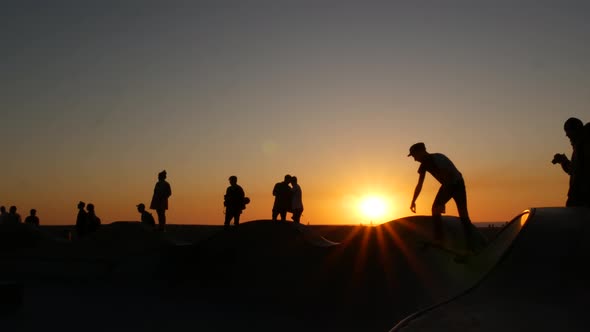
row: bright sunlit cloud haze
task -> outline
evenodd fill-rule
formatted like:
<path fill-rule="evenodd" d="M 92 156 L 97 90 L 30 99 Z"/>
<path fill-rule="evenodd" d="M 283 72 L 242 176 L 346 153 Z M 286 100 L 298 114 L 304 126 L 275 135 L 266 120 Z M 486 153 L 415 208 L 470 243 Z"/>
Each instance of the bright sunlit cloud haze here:
<path fill-rule="evenodd" d="M 303 224 L 377 224 L 408 215 L 419 164 L 406 155 L 411 144 L 425 141 L 428 151 L 446 154 L 463 174 L 466 182 L 469 212 L 473 221 L 507 221 L 527 207 L 565 205 L 569 177 L 550 161 L 555 153 L 571 154 L 571 146 L 563 131 L 563 121 L 572 116 L 589 122 L 590 50 L 589 4 L 579 1 L 354 1 L 338 2 L 294 1 L 92 1 L 5 1 L 0 12 L 2 44 L 0 55 L 0 140 L 2 148 L 0 206 L 16 205 L 23 217 L 35 207 L 42 224 L 74 224 L 78 200 L 94 203 L 103 222 L 140 219 L 135 207 L 139 202 L 149 204 L 158 172 L 166 169 L 172 189 L 168 223 L 223 224 L 223 197 L 230 175 L 235 175 L 251 201 L 241 220 L 270 219 L 273 200 L 272 187 L 287 174 L 296 175 L 303 192 Z M 429 214 L 439 184 L 428 174 L 417 205 L 417 214 Z M 447 205 L 447 214 L 458 215 L 453 201 Z"/>

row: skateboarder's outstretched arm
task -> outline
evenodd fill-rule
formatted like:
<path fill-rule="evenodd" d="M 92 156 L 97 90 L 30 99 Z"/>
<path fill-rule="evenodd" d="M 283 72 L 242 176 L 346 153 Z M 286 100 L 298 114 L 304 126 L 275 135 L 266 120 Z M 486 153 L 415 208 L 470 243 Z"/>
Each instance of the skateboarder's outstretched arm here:
<path fill-rule="evenodd" d="M 419 173 L 419 177 L 418 182 L 416 186 L 411 204 L 410 209 L 414 214 L 416 211 L 416 206 L 415 202 L 419 195 L 421 191 L 425 177 L 425 173 Z"/>

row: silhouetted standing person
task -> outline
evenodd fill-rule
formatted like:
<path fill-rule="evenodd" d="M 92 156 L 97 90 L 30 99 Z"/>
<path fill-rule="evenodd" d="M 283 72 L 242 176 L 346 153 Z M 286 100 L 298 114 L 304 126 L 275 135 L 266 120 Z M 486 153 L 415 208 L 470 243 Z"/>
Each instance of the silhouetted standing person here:
<path fill-rule="evenodd" d="M 21 216 L 17 213 L 17 209 L 16 206 L 12 206 L 9 208 L 9 212 L 6 219 L 6 224 L 13 225 L 18 224 L 22 222 Z"/>
<path fill-rule="evenodd" d="M 230 185 L 227 189 L 224 197 L 225 215 L 224 226 L 226 229 L 229 228 L 231 220 L 234 219 L 234 225 L 239 226 L 240 216 L 245 207 L 246 201 L 245 193 L 242 187 L 237 184 L 237 177 L 232 175 L 228 178 Z"/>
<path fill-rule="evenodd" d="M 31 209 L 30 211 L 30 215 L 25 218 L 25 224 L 29 224 L 35 226 L 39 226 L 39 219 L 36 214 L 36 209 Z"/>
<path fill-rule="evenodd" d="M 158 181 L 155 186 L 153 196 L 150 205 L 150 209 L 155 210 L 157 214 L 158 218 L 158 227 L 160 231 L 164 231 L 166 224 L 166 217 L 165 213 L 168 208 L 168 199 L 171 195 L 171 188 L 170 184 L 166 180 L 167 174 L 165 170 L 164 170 L 158 174 Z"/>
<path fill-rule="evenodd" d="M 304 210 L 302 200 L 302 191 L 300 185 L 298 184 L 298 180 L 296 176 L 291 176 L 292 194 L 292 199 L 291 208 L 293 213 L 292 218 L 295 223 L 300 223 L 300 219 L 303 211 Z"/>
<path fill-rule="evenodd" d="M 281 221 L 285 221 L 287 212 L 291 211 L 292 195 L 291 188 L 289 185 L 291 181 L 291 176 L 287 174 L 284 178 L 284 181 L 276 183 L 274 187 L 272 192 L 275 197 L 274 203 L 272 211 L 272 220 L 276 221 L 279 214 L 281 217 Z"/>
<path fill-rule="evenodd" d="M 80 201 L 77 206 L 78 210 L 75 227 L 76 231 L 78 237 L 82 237 L 87 234 L 88 226 L 88 218 L 87 213 L 85 209 L 86 204 L 84 202 Z"/>
<path fill-rule="evenodd" d="M 88 232 L 91 233 L 96 232 L 101 225 L 101 221 L 99 217 L 97 216 L 95 212 L 95 208 L 94 204 L 90 203 L 86 206 L 87 214 L 87 222 Z"/>
<path fill-rule="evenodd" d="M 451 198 L 455 201 L 464 230 L 466 237 L 469 237 L 471 230 L 471 222 L 468 214 L 466 192 L 465 184 L 462 175 L 449 158 L 440 153 L 427 153 L 424 143 L 420 142 L 411 146 L 409 156 L 413 156 L 416 161 L 420 162 L 420 166 L 418 170 L 419 176 L 418 182 L 413 197 L 410 208 L 412 212 L 416 213 L 416 206 L 415 202 L 421 191 L 425 177 L 427 171 L 441 184 L 432 206 L 432 214 L 434 226 L 434 238 L 441 241 L 443 236 L 442 227 L 442 213 L 445 213 L 445 205 Z"/>
<path fill-rule="evenodd" d="M 564 130 L 571 143 L 573 150 L 570 161 L 564 154 L 555 154 L 552 163 L 561 165 L 562 169 L 570 176 L 568 194 L 568 198 L 566 202 L 566 207 L 581 206 L 587 205 L 589 199 L 590 191 L 587 187 L 588 183 L 588 163 L 590 163 L 590 156 L 585 155 L 584 140 L 584 126 L 581 120 L 571 117 L 564 124 Z"/>
<path fill-rule="evenodd" d="M 8 214 L 6 209 L 5 206 L 0 206 L 0 224 L 6 224 L 7 222 L 7 220 Z"/>
<path fill-rule="evenodd" d="M 153 227 L 155 226 L 155 222 L 154 218 L 151 213 L 145 210 L 145 204 L 141 203 L 137 205 L 137 209 L 140 214 L 141 214 L 141 223 L 149 226 Z"/>

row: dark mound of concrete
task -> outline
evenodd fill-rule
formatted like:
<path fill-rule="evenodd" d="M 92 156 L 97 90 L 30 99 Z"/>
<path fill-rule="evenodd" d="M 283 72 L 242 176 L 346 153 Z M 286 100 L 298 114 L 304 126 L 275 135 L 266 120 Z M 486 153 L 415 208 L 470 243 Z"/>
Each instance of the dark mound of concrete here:
<path fill-rule="evenodd" d="M 57 242 L 58 240 L 49 233 L 38 227 L 27 224 L 21 224 L 9 225 L 0 225 L 0 250 L 5 251 L 9 251 L 26 248 L 33 248 Z"/>

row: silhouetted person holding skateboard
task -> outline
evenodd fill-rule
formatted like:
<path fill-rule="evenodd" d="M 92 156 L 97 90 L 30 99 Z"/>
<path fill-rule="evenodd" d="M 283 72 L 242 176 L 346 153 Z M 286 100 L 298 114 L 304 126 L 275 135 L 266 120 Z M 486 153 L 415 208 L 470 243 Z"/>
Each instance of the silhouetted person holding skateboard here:
<path fill-rule="evenodd" d="M 291 204 L 292 214 L 292 218 L 295 223 L 300 223 L 300 219 L 303 211 L 304 210 L 302 200 L 302 191 L 300 185 L 298 184 L 298 180 L 296 176 L 292 176 L 291 179 L 292 193 L 291 191 L 292 199 Z"/>
<path fill-rule="evenodd" d="M 469 237 L 472 227 L 467 208 L 466 189 L 462 175 L 449 158 L 440 153 L 428 153 L 424 143 L 420 142 L 415 144 L 410 147 L 410 152 L 408 156 L 412 156 L 416 161 L 420 162 L 420 166 L 418 170 L 419 176 L 418 182 L 413 197 L 410 208 L 413 213 L 417 212 L 415 202 L 421 191 L 425 177 L 427 171 L 441 184 L 432 206 L 432 214 L 434 226 L 434 235 L 436 240 L 442 240 L 443 236 L 442 227 L 442 214 L 445 213 L 445 205 L 451 198 L 455 201 L 464 230 L 466 237 Z"/>
<path fill-rule="evenodd" d="M 145 206 L 142 202 L 136 206 L 138 211 L 141 215 L 141 223 L 148 226 L 153 227 L 155 226 L 155 222 L 154 218 L 151 213 L 145 210 Z"/>
<path fill-rule="evenodd" d="M 229 228 L 231 220 L 234 219 L 234 226 L 238 226 L 240 219 L 241 212 L 246 208 L 246 204 L 249 203 L 249 199 L 245 197 L 245 193 L 242 187 L 237 184 L 237 177 L 232 175 L 228 178 L 230 185 L 227 189 L 224 197 L 225 217 L 224 224 L 224 228 L 227 229 Z"/>
<path fill-rule="evenodd" d="M 292 190 L 289 185 L 291 181 L 291 176 L 287 174 L 284 178 L 284 181 L 276 183 L 273 189 L 272 193 L 275 198 L 272 211 L 272 220 L 276 221 L 279 214 L 281 217 L 281 221 L 286 221 L 286 216 L 287 212 L 291 211 L 292 197 Z"/>
<path fill-rule="evenodd" d="M 171 195 L 171 188 L 170 184 L 166 180 L 167 174 L 165 170 L 164 170 L 158 174 L 158 181 L 155 186 L 153 196 L 150 205 L 150 209 L 155 210 L 157 214 L 158 218 L 158 228 L 161 232 L 165 230 L 166 222 L 166 217 L 165 213 L 168 208 L 168 199 Z"/>
<path fill-rule="evenodd" d="M 590 155 L 587 155 L 587 148 L 584 148 L 584 126 L 581 120 L 571 117 L 564 124 L 564 130 L 571 143 L 573 150 L 570 161 L 565 154 L 555 154 L 552 163 L 561 165 L 562 169 L 570 176 L 568 194 L 568 198 L 566 202 L 566 207 L 583 206 L 588 205 L 590 190 L 588 186 L 590 174 L 589 173 Z M 590 144 L 589 142 L 585 144 Z"/>
<path fill-rule="evenodd" d="M 35 226 L 39 226 L 39 219 L 36 214 L 36 209 L 31 209 L 30 211 L 30 215 L 25 218 L 24 223 L 27 224 Z"/>

